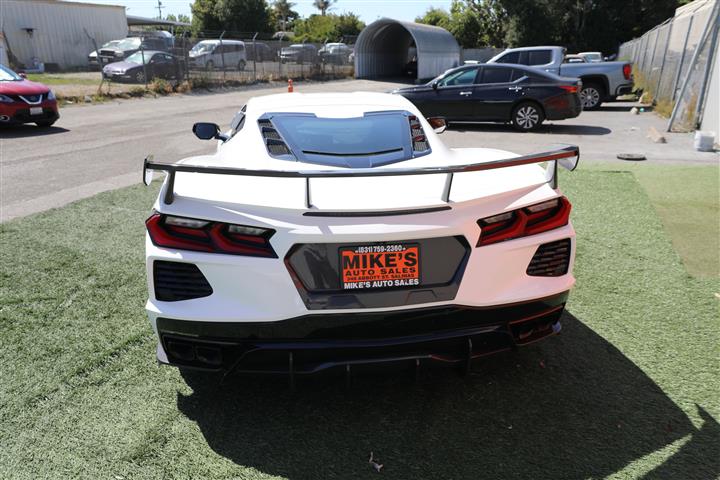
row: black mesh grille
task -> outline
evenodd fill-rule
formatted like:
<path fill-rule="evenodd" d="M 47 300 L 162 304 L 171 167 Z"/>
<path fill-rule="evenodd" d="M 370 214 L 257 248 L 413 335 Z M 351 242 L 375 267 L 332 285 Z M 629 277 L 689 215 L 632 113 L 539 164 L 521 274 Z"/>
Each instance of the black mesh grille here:
<path fill-rule="evenodd" d="M 545 276 L 552 277 L 564 275 L 568 272 L 570 259 L 571 247 L 571 243 L 570 238 L 558 241 L 544 244 L 538 248 L 527 269 L 527 274 L 531 276 Z"/>
<path fill-rule="evenodd" d="M 165 301 L 177 301 L 205 297 L 210 295 L 214 292 L 202 273 L 196 265 L 188 263 L 161 261 L 154 261 L 153 268 L 154 278 L 155 296 L 158 300 Z"/>
<path fill-rule="evenodd" d="M 262 136 L 269 153 L 274 156 L 291 155 L 291 151 L 278 132 L 270 120 L 262 119 L 257 121 L 260 127 Z"/>

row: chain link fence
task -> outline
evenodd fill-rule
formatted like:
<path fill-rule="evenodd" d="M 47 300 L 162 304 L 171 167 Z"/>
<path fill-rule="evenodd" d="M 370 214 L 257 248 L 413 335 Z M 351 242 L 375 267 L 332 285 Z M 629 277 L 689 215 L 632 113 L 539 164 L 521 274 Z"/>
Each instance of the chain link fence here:
<path fill-rule="evenodd" d="M 97 58 L 105 81 L 147 85 L 157 79 L 163 79 L 175 86 L 185 83 L 192 87 L 205 87 L 242 84 L 289 79 L 316 79 L 321 80 L 354 76 L 354 43 L 341 42 L 295 42 L 285 37 L 274 38 L 255 32 L 226 32 L 203 32 L 193 35 L 188 32 L 135 32 L 117 44 L 98 49 Z M 349 42 L 355 39 L 349 36 Z M 138 65 L 131 67 L 128 63 Z"/>
<path fill-rule="evenodd" d="M 641 37 L 622 44 L 618 54 L 619 59 L 632 61 L 635 67 L 635 79 L 638 86 L 651 95 L 658 112 L 670 117 L 667 131 L 690 131 L 695 129 L 702 119 L 703 108 L 709 82 L 709 74 L 713 59 L 716 54 L 718 39 L 718 2 L 714 0 L 698 0 L 678 9 L 675 16 L 647 32 Z"/>

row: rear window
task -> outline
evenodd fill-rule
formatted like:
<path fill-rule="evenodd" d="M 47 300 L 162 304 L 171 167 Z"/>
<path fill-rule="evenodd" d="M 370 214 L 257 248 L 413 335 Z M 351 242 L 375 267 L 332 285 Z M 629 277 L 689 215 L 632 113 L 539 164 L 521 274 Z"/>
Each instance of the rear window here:
<path fill-rule="evenodd" d="M 520 53 L 518 52 L 511 52 L 501 57 L 497 60 L 497 63 L 506 63 L 519 64 Z"/>
<path fill-rule="evenodd" d="M 530 51 L 528 53 L 529 58 L 528 59 L 527 65 L 533 66 L 536 65 L 545 65 L 551 63 L 552 54 L 550 50 L 536 50 Z"/>
<path fill-rule="evenodd" d="M 495 68 L 491 67 L 486 67 L 483 69 L 482 82 L 480 82 L 484 84 L 501 83 L 506 83 L 511 81 L 512 68 L 503 67 L 499 67 Z"/>
<path fill-rule="evenodd" d="M 552 60 L 552 50 L 528 50 L 520 52 L 518 51 L 508 53 L 497 60 L 497 63 L 509 63 L 532 66 L 549 64 Z"/>
<path fill-rule="evenodd" d="M 341 118 L 319 118 L 313 115 L 303 114 L 286 114 L 272 115 L 272 122 L 287 143 L 289 148 L 299 157 L 306 161 L 336 166 L 362 167 L 394 162 L 406 159 L 410 139 L 409 122 L 407 117 L 401 113 L 367 113 L 363 117 Z M 379 157 L 376 163 L 371 157 Z"/>

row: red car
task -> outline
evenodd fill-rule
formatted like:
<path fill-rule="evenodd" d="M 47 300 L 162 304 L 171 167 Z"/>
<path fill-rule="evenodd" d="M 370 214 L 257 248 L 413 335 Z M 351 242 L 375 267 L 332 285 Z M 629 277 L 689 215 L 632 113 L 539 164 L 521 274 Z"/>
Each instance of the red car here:
<path fill-rule="evenodd" d="M 40 127 L 48 127 L 55 123 L 59 117 L 57 102 L 54 93 L 45 85 L 30 81 L 6 67 L 0 64 L 0 126 L 14 124 L 34 123 Z"/>

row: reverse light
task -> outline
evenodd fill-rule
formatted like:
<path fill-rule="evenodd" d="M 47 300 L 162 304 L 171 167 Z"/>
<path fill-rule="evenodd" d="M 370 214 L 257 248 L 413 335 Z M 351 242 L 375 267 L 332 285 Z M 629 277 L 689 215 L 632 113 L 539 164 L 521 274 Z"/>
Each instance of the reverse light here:
<path fill-rule="evenodd" d="M 165 224 L 169 225 L 194 229 L 200 229 L 210 223 L 207 221 L 193 219 L 181 217 L 171 216 L 167 215 L 169 216 L 165 216 Z"/>
<path fill-rule="evenodd" d="M 571 208 L 570 202 L 564 197 L 560 197 L 551 200 L 528 206 L 523 208 L 484 218 L 477 222 L 481 229 L 481 234 L 477 246 L 482 246 L 536 234 L 547 231 L 567 225 Z"/>
<path fill-rule="evenodd" d="M 271 229 L 239 225 L 166 215 L 155 213 L 146 220 L 146 226 L 152 242 L 159 247 L 214 253 L 218 253 L 259 257 L 278 258 L 269 242 L 275 231 Z"/>

